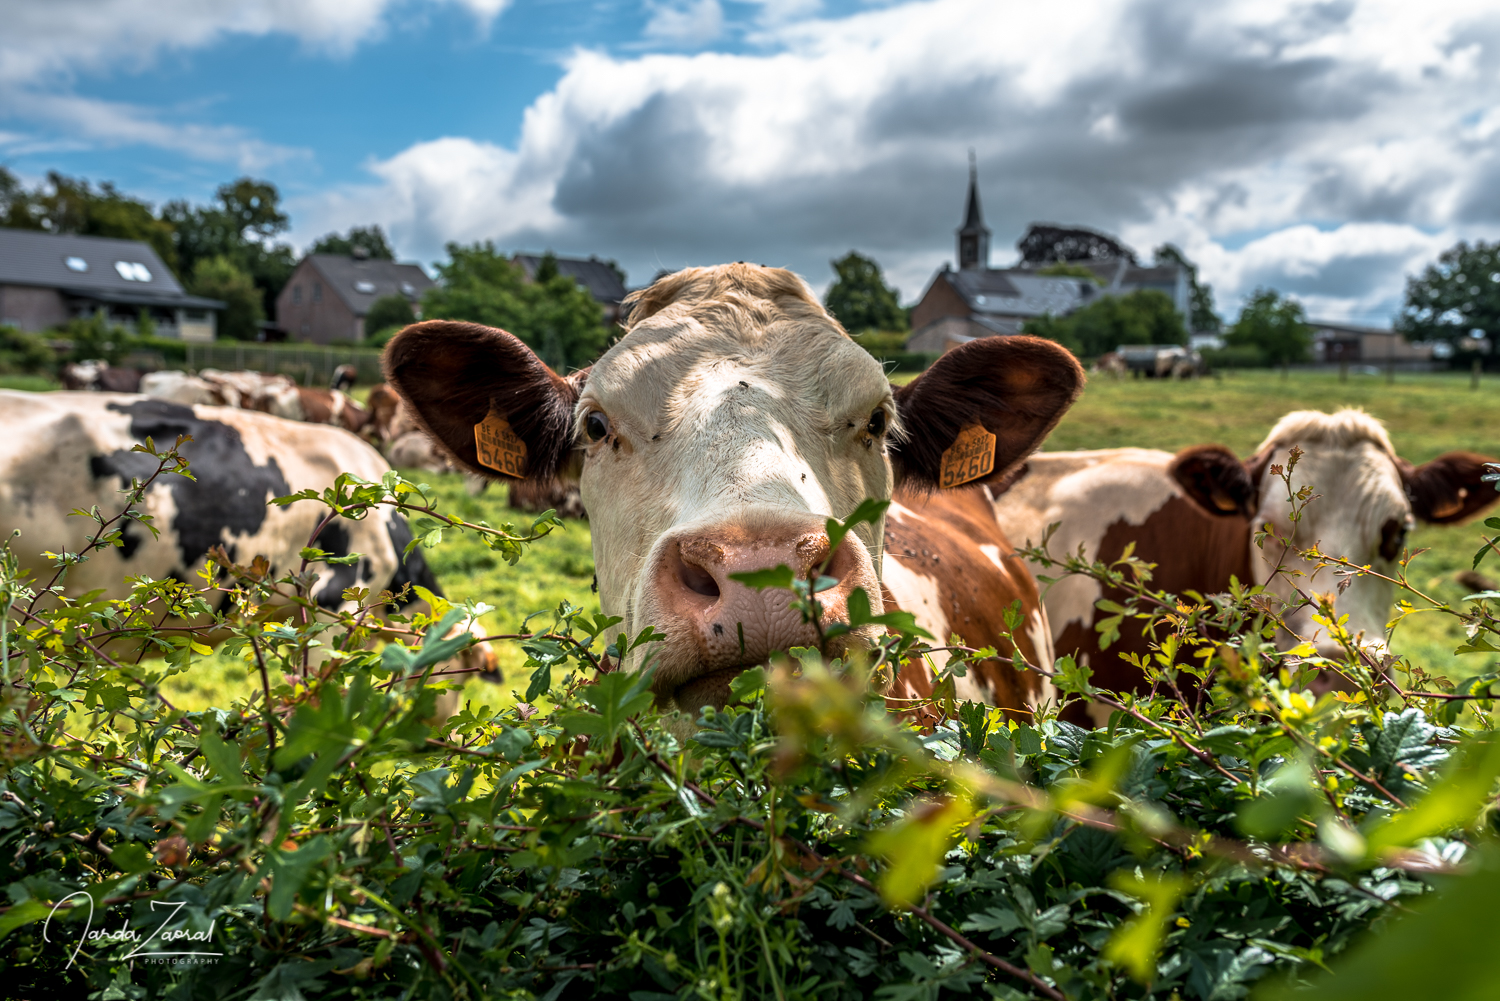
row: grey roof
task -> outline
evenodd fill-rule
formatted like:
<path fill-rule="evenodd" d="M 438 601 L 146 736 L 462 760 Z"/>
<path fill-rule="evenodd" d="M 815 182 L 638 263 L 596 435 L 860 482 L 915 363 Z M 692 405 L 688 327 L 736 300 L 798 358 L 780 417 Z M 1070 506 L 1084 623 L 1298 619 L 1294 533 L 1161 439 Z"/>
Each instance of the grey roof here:
<path fill-rule="evenodd" d="M 1016 269 L 976 269 L 944 272 L 939 276 L 948 280 L 977 314 L 994 314 L 1010 316 L 1040 316 L 1047 313 L 1062 315 L 1072 311 L 1094 296 L 1095 287 L 1092 282 L 1084 279 L 1055 276 L 1039 276 L 1034 273 Z"/>
<path fill-rule="evenodd" d="M 583 259 L 555 257 L 559 273 L 571 277 L 580 285 L 587 289 L 598 303 L 618 305 L 628 293 L 624 283 L 610 264 L 595 257 Z M 543 255 L 532 255 L 516 254 L 512 259 L 523 267 L 529 279 L 533 279 L 543 259 Z"/>
<path fill-rule="evenodd" d="M 144 242 L 103 237 L 9 229 L 0 229 L 0 285 L 17 285 L 58 289 L 68 294 L 109 303 L 174 306 L 197 308 L 222 308 L 222 302 L 186 294 L 177 279 L 149 245 Z M 82 271 L 69 267 L 69 259 L 80 260 L 86 265 Z"/>
<path fill-rule="evenodd" d="M 1352 324 L 1341 321 L 1329 321 L 1307 320 L 1306 325 L 1313 329 L 1315 338 L 1322 334 L 1325 340 L 1328 336 L 1341 334 L 1357 336 L 1368 335 L 1392 335 L 1397 332 L 1389 328 L 1378 328 Z"/>
<path fill-rule="evenodd" d="M 393 295 L 403 295 L 413 300 L 435 284 L 419 265 L 372 259 L 360 259 L 347 255 L 313 254 L 303 260 L 315 270 L 356 316 L 365 316 L 377 298 Z"/>

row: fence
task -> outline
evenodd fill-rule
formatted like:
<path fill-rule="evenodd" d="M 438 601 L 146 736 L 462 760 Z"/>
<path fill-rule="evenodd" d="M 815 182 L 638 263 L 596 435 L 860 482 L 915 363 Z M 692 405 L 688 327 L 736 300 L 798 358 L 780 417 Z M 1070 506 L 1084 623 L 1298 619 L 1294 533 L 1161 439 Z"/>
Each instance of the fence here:
<path fill-rule="evenodd" d="M 335 368 L 348 363 L 356 367 L 358 384 L 367 386 L 384 380 L 380 364 L 381 350 L 348 346 L 334 347 L 286 344 L 265 344 L 222 341 L 211 343 L 191 343 L 186 346 L 186 367 L 191 370 L 210 368 L 230 370 L 251 370 L 288 375 L 304 385 L 328 385 Z"/>

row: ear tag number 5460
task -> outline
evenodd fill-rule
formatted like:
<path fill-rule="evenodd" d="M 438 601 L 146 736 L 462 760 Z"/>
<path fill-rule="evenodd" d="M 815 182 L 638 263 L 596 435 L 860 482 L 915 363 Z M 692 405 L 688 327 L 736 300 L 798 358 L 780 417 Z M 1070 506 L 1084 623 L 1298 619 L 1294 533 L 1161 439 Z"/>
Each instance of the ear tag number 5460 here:
<path fill-rule="evenodd" d="M 963 429 L 942 456 L 941 471 L 941 488 L 948 489 L 984 477 L 993 471 L 996 436 L 984 429 L 981 425 L 976 424 Z"/>

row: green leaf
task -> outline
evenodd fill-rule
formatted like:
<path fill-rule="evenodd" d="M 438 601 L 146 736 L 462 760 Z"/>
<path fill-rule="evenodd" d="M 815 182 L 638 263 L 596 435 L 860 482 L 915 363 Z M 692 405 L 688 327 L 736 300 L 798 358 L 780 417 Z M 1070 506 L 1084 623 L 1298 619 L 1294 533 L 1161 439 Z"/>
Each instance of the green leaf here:
<path fill-rule="evenodd" d="M 1277 838 L 1291 830 L 1299 818 L 1311 812 L 1316 801 L 1311 770 L 1306 762 L 1300 758 L 1285 763 L 1262 785 L 1259 796 L 1241 804 L 1236 813 L 1235 824 L 1239 831 L 1248 836 L 1269 840 Z"/>
<path fill-rule="evenodd" d="M 1187 879 L 1179 875 L 1153 873 L 1144 877 L 1133 872 L 1120 872 L 1109 879 L 1112 887 L 1146 902 L 1145 912 L 1119 926 L 1102 950 L 1105 958 L 1126 968 L 1134 980 L 1148 985 L 1155 979 L 1157 962 L 1167 927 L 1177 901 L 1188 884 Z"/>
<path fill-rule="evenodd" d="M 35 899 L 28 899 L 10 907 L 4 914 L 0 914 L 0 939 L 4 938 L 12 931 L 27 924 L 45 920 L 53 913 L 54 905 Z"/>
<path fill-rule="evenodd" d="M 1500 771 L 1500 739 L 1491 733 L 1489 740 L 1475 740 L 1468 743 L 1455 755 L 1424 797 L 1408 809 L 1389 816 L 1366 834 L 1369 858 L 1376 859 L 1389 848 L 1413 845 L 1419 840 L 1471 825 L 1488 802 Z"/>
<path fill-rule="evenodd" d="M 110 862 L 123 872 L 130 874 L 148 871 L 153 865 L 154 859 L 147 847 L 139 842 L 131 842 L 115 846 L 109 857 Z"/>
<path fill-rule="evenodd" d="M 875 833 L 868 841 L 868 851 L 886 858 L 888 865 L 879 882 L 881 896 L 890 907 L 908 907 L 917 902 L 936 878 L 943 858 L 956 839 L 957 829 L 970 822 L 974 812 L 970 801 L 962 796 L 914 804 L 906 816 L 891 826 Z"/>
<path fill-rule="evenodd" d="M 597 683 L 584 689 L 582 696 L 594 709 L 594 713 L 575 711 L 563 714 L 561 721 L 566 732 L 576 734 L 582 733 L 602 738 L 606 747 L 612 747 L 617 733 L 630 717 L 650 707 L 655 697 L 650 688 L 653 671 L 649 669 L 637 674 L 616 671 L 601 677 Z"/>
<path fill-rule="evenodd" d="M 772 568 L 749 572 L 730 574 L 729 578 L 755 590 L 764 590 L 770 588 L 792 589 L 796 578 L 792 570 L 785 564 Z"/>
<path fill-rule="evenodd" d="M 271 876 L 272 886 L 267 902 L 267 911 L 274 920 L 283 921 L 289 917 L 298 893 L 306 883 L 313 870 L 333 851 L 333 845 L 325 835 L 319 835 L 292 852 L 278 848 L 270 848 L 257 876 Z"/>

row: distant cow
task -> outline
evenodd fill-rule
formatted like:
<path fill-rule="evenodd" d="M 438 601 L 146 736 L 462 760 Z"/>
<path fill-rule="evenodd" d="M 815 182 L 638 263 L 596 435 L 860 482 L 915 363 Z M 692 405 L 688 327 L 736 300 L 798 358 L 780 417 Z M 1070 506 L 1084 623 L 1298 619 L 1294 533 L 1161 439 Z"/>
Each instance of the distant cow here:
<path fill-rule="evenodd" d="M 143 374 L 139 369 L 114 367 L 102 359 L 65 364 L 60 371 L 60 378 L 65 388 L 73 391 L 137 392 Z"/>
<path fill-rule="evenodd" d="M 1269 579 L 1278 562 L 1306 574 L 1312 567 L 1269 540 L 1263 550 L 1252 543 L 1252 526 L 1270 522 L 1282 537 L 1292 533 L 1285 484 L 1267 472 L 1272 463 L 1285 463 L 1293 445 L 1305 451 L 1294 471 L 1293 489 L 1309 484 L 1317 495 L 1296 527 L 1295 543 L 1390 573 L 1403 551 L 1406 533 L 1417 520 L 1441 525 L 1469 518 L 1500 498 L 1488 484 L 1481 483 L 1483 457 L 1464 452 L 1448 453 L 1416 468 L 1397 456 L 1380 422 L 1355 409 L 1331 414 L 1303 410 L 1282 417 L 1252 458 L 1242 461 L 1220 445 L 1197 446 L 1176 454 L 1134 448 L 1037 454 L 1028 461 L 1026 471 L 995 503 L 997 518 L 1015 540 L 1040 542 L 1049 523 L 1060 523 L 1048 547 L 1056 557 L 1083 549 L 1085 559 L 1113 562 L 1130 544 L 1139 558 L 1156 565 L 1151 587 L 1179 594 L 1191 589 L 1204 594 L 1228 591 L 1231 575 L 1244 583 L 1264 584 L 1284 598 L 1292 593 L 1285 578 Z M 1101 597 L 1121 601 L 1121 594 L 1105 594 L 1093 579 L 1065 576 L 1046 591 L 1045 603 L 1058 653 L 1077 653 L 1092 668 L 1098 685 L 1121 690 L 1137 689 L 1143 678 L 1122 656 L 1147 652 L 1146 639 L 1129 627 L 1108 651 L 1100 651 L 1095 624 L 1112 613 L 1095 608 Z M 1362 576 L 1337 597 L 1337 611 L 1349 616 L 1348 628 L 1374 653 L 1381 653 L 1393 598 L 1392 585 Z M 1306 638 L 1319 631 L 1306 607 L 1286 617 L 1288 626 Z M 1336 582 L 1325 574 L 1316 579 L 1292 578 L 1304 590 L 1332 591 Z M 1340 651 L 1320 632 L 1319 652 L 1336 657 Z"/>
<path fill-rule="evenodd" d="M 51 578 L 50 562 L 41 553 L 79 550 L 95 524 L 68 513 L 77 508 L 116 512 L 133 477 L 145 478 L 158 466 L 156 460 L 131 448 L 149 437 L 163 450 L 185 433 L 194 439 L 182 448 L 196 480 L 165 474 L 148 491 L 142 508 L 155 516 L 160 539 L 135 523 L 125 525 L 121 546 L 102 549 L 68 572 L 65 584 L 71 596 L 102 588 L 109 597 L 124 597 L 130 575 L 191 581 L 212 547 L 223 545 L 231 559 L 243 563 L 264 554 L 278 573 L 298 569 L 301 551 L 327 509 L 306 501 L 279 508 L 268 501 L 305 488 L 324 489 L 343 471 L 377 482 L 388 467 L 366 443 L 338 429 L 290 423 L 261 413 L 211 406 L 190 407 L 133 395 L 98 393 L 0 391 L 0 522 L 0 538 L 22 533 L 10 547 L 38 580 Z M 341 608 L 346 587 L 399 591 L 407 582 L 441 593 L 419 549 L 401 558 L 412 534 L 403 518 L 381 507 L 359 521 L 336 519 L 323 530 L 315 545 L 337 557 L 359 552 L 363 558 L 356 565 L 312 565 L 321 577 L 313 596 L 321 607 Z M 488 650 L 481 650 L 469 658 L 478 666 L 490 667 Z"/>
<path fill-rule="evenodd" d="M 633 295 L 628 332 L 589 369 L 564 378 L 550 371 L 525 344 L 507 333 L 467 323 L 433 320 L 409 327 L 392 339 L 385 357 L 387 376 L 429 431 L 472 471 L 493 476 L 507 467 L 535 480 L 578 479 L 590 517 L 601 607 L 630 635 L 654 625 L 667 639 L 632 651 L 625 667 L 639 670 L 649 656 L 659 702 L 694 714 L 703 704 L 725 704 L 734 675 L 792 645 L 817 646 L 819 633 L 790 608 L 786 591 L 754 591 L 732 576 L 785 564 L 803 577 L 822 566 L 838 582 L 818 595 L 826 623 L 846 619 L 850 594 L 862 589 L 877 613 L 890 597 L 943 637 L 951 629 L 975 645 L 1004 644 L 1002 611 L 1015 599 L 1022 603 L 1021 653 L 1032 663 L 1051 664 L 1050 635 L 1029 574 L 1010 554 L 980 485 L 955 494 L 931 494 L 942 482 L 1001 477 L 1035 448 L 1079 393 L 1083 374 L 1072 356 L 1053 343 L 1026 337 L 983 338 L 956 348 L 908 386 L 891 387 L 879 363 L 849 338 L 801 279 L 787 271 L 743 265 L 682 270 Z M 1022 712 L 1047 696 L 1037 675 L 992 661 L 970 674 L 973 694 Z M 864 498 L 894 498 L 900 506 L 875 525 L 861 524 L 831 552 L 824 521 L 848 516 Z M 932 672 L 922 663 L 904 665 L 891 694 L 930 692 Z M 830 656 L 870 642 L 880 630 L 867 624 L 824 645 Z"/>
<path fill-rule="evenodd" d="M 251 371 L 224 371 L 210 368 L 201 370 L 196 377 L 186 376 L 176 380 L 165 378 L 166 372 L 142 384 L 142 391 L 149 395 L 184 403 L 207 402 L 243 409 L 263 412 L 294 421 L 333 425 L 358 433 L 364 429 L 369 419 L 366 409 L 340 390 L 300 387 L 289 376 Z"/>

